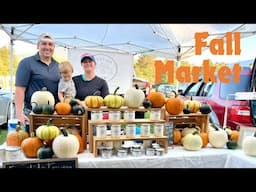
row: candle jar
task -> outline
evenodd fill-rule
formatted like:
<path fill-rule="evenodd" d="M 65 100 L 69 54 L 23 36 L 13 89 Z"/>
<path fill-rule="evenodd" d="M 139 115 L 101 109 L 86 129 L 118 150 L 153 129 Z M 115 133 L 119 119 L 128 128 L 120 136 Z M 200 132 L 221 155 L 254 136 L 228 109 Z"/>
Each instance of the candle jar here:
<path fill-rule="evenodd" d="M 119 138 L 121 134 L 121 125 L 119 124 L 115 125 L 111 125 L 111 136 L 115 138 Z"/>
<path fill-rule="evenodd" d="M 103 119 L 103 115 L 102 111 L 91 111 L 91 120 L 98 121 Z"/>
<path fill-rule="evenodd" d="M 157 110 L 152 109 L 150 113 L 150 120 L 161 120 L 161 112 L 158 108 Z"/>
<path fill-rule="evenodd" d="M 150 124 L 141 124 L 141 136 L 144 137 L 149 137 L 150 135 Z"/>
<path fill-rule="evenodd" d="M 135 137 L 136 135 L 136 125 L 134 124 L 127 124 L 126 127 L 126 137 Z"/>
<path fill-rule="evenodd" d="M 96 137 L 99 138 L 105 138 L 107 135 L 107 129 L 106 125 L 97 125 L 96 128 Z"/>
<path fill-rule="evenodd" d="M 125 111 L 124 114 L 124 120 L 131 121 L 135 120 L 135 111 Z"/>
<path fill-rule="evenodd" d="M 164 124 L 162 123 L 155 123 L 154 126 L 154 135 L 157 137 L 162 137 L 164 134 Z"/>
<path fill-rule="evenodd" d="M 109 120 L 115 121 L 119 121 L 121 116 L 121 112 L 119 111 L 109 111 Z"/>

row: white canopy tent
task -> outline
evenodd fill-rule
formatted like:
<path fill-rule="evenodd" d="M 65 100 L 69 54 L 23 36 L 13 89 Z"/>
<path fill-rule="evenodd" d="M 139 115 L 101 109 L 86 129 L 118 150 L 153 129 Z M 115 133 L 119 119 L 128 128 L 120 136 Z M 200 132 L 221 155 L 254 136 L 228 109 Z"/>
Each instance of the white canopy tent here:
<path fill-rule="evenodd" d="M 13 45 L 16 40 L 19 40 L 35 44 L 39 35 L 44 32 L 48 32 L 52 34 L 56 40 L 56 45 L 69 49 L 74 48 L 87 49 L 110 50 L 122 53 L 128 53 L 133 55 L 144 54 L 150 54 L 175 60 L 178 62 L 193 55 L 195 51 L 195 43 L 194 36 L 196 32 L 208 32 L 209 36 L 204 40 L 208 42 L 215 38 L 224 38 L 226 32 L 241 32 L 241 38 L 247 37 L 256 34 L 256 24 L 0 24 L 0 28 L 10 36 L 11 54 L 10 61 L 11 77 L 13 73 Z"/>

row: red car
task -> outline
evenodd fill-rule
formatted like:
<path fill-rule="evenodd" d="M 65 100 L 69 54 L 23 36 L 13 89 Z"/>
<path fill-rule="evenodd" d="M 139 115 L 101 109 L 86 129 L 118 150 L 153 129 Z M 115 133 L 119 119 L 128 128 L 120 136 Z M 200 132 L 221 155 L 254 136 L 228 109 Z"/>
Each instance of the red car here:
<path fill-rule="evenodd" d="M 188 99 L 192 95 L 194 100 L 199 100 L 199 101 L 208 103 L 212 107 L 213 111 L 210 115 L 210 120 L 217 116 L 220 126 L 223 126 L 225 109 L 227 103 L 228 108 L 226 126 L 231 127 L 231 129 L 239 129 L 240 126 L 254 126 L 253 110 L 256 114 L 256 107 L 253 109 L 254 101 L 242 100 L 235 100 L 233 96 L 228 94 L 234 94 L 237 92 L 250 92 L 256 84 L 252 83 L 252 77 L 255 77 L 255 72 L 256 68 L 255 60 L 248 60 L 239 64 L 242 66 L 253 64 L 253 68 L 247 67 L 243 67 L 240 76 L 240 82 L 238 83 L 231 82 L 227 84 L 228 83 L 222 83 L 218 79 L 216 83 L 208 82 L 210 83 L 205 83 L 201 80 L 197 83 L 192 83 L 187 85 L 183 90 L 179 90 L 180 93 Z M 226 101 L 227 95 L 229 95 L 229 99 L 228 102 Z M 255 107 L 256 103 L 255 101 Z"/>

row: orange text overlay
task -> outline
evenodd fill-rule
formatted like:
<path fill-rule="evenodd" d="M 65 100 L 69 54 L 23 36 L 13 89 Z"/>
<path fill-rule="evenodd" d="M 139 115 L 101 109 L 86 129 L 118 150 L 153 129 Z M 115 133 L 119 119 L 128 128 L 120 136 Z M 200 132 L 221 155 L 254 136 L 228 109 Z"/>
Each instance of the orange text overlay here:
<path fill-rule="evenodd" d="M 164 64 L 161 60 L 157 60 L 156 62 L 155 60 L 155 83 L 159 83 L 162 82 L 162 75 L 163 73 L 167 73 L 168 79 L 168 83 L 174 83 L 174 77 L 176 76 L 177 81 L 181 83 L 198 82 L 199 78 L 199 76 L 202 76 L 204 82 L 216 82 L 216 78 L 218 78 L 221 82 L 225 83 L 229 83 L 230 81 L 231 76 L 233 76 L 233 81 L 236 83 L 240 82 L 240 76 L 241 68 L 239 64 L 234 64 L 233 68 L 231 70 L 229 67 L 225 66 L 220 67 L 217 72 L 217 76 L 215 75 L 216 73 L 216 66 L 210 66 L 209 61 L 210 60 L 204 60 L 202 66 L 181 66 L 176 68 L 176 70 L 174 69 L 175 67 L 174 61 L 170 60 L 169 60 Z"/>

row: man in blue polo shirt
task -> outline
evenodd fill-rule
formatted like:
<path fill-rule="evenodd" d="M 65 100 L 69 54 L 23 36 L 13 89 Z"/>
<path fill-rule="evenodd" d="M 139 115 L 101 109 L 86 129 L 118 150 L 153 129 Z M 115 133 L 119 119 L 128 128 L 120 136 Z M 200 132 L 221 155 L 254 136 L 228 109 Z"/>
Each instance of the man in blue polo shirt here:
<path fill-rule="evenodd" d="M 19 63 L 18 68 L 16 73 L 15 90 L 15 99 L 16 113 L 16 117 L 20 122 L 25 123 L 25 121 L 29 121 L 28 117 L 30 112 L 32 108 L 30 103 L 32 94 L 36 91 L 42 90 L 43 87 L 47 87 L 48 91 L 49 91 L 54 95 L 55 99 L 55 104 L 58 100 L 57 94 L 58 90 L 58 83 L 60 78 L 60 74 L 58 64 L 58 62 L 52 58 L 54 52 L 55 46 L 54 40 L 51 35 L 47 33 L 42 33 L 39 37 L 37 45 L 38 53 L 32 56 L 25 58 Z"/>

